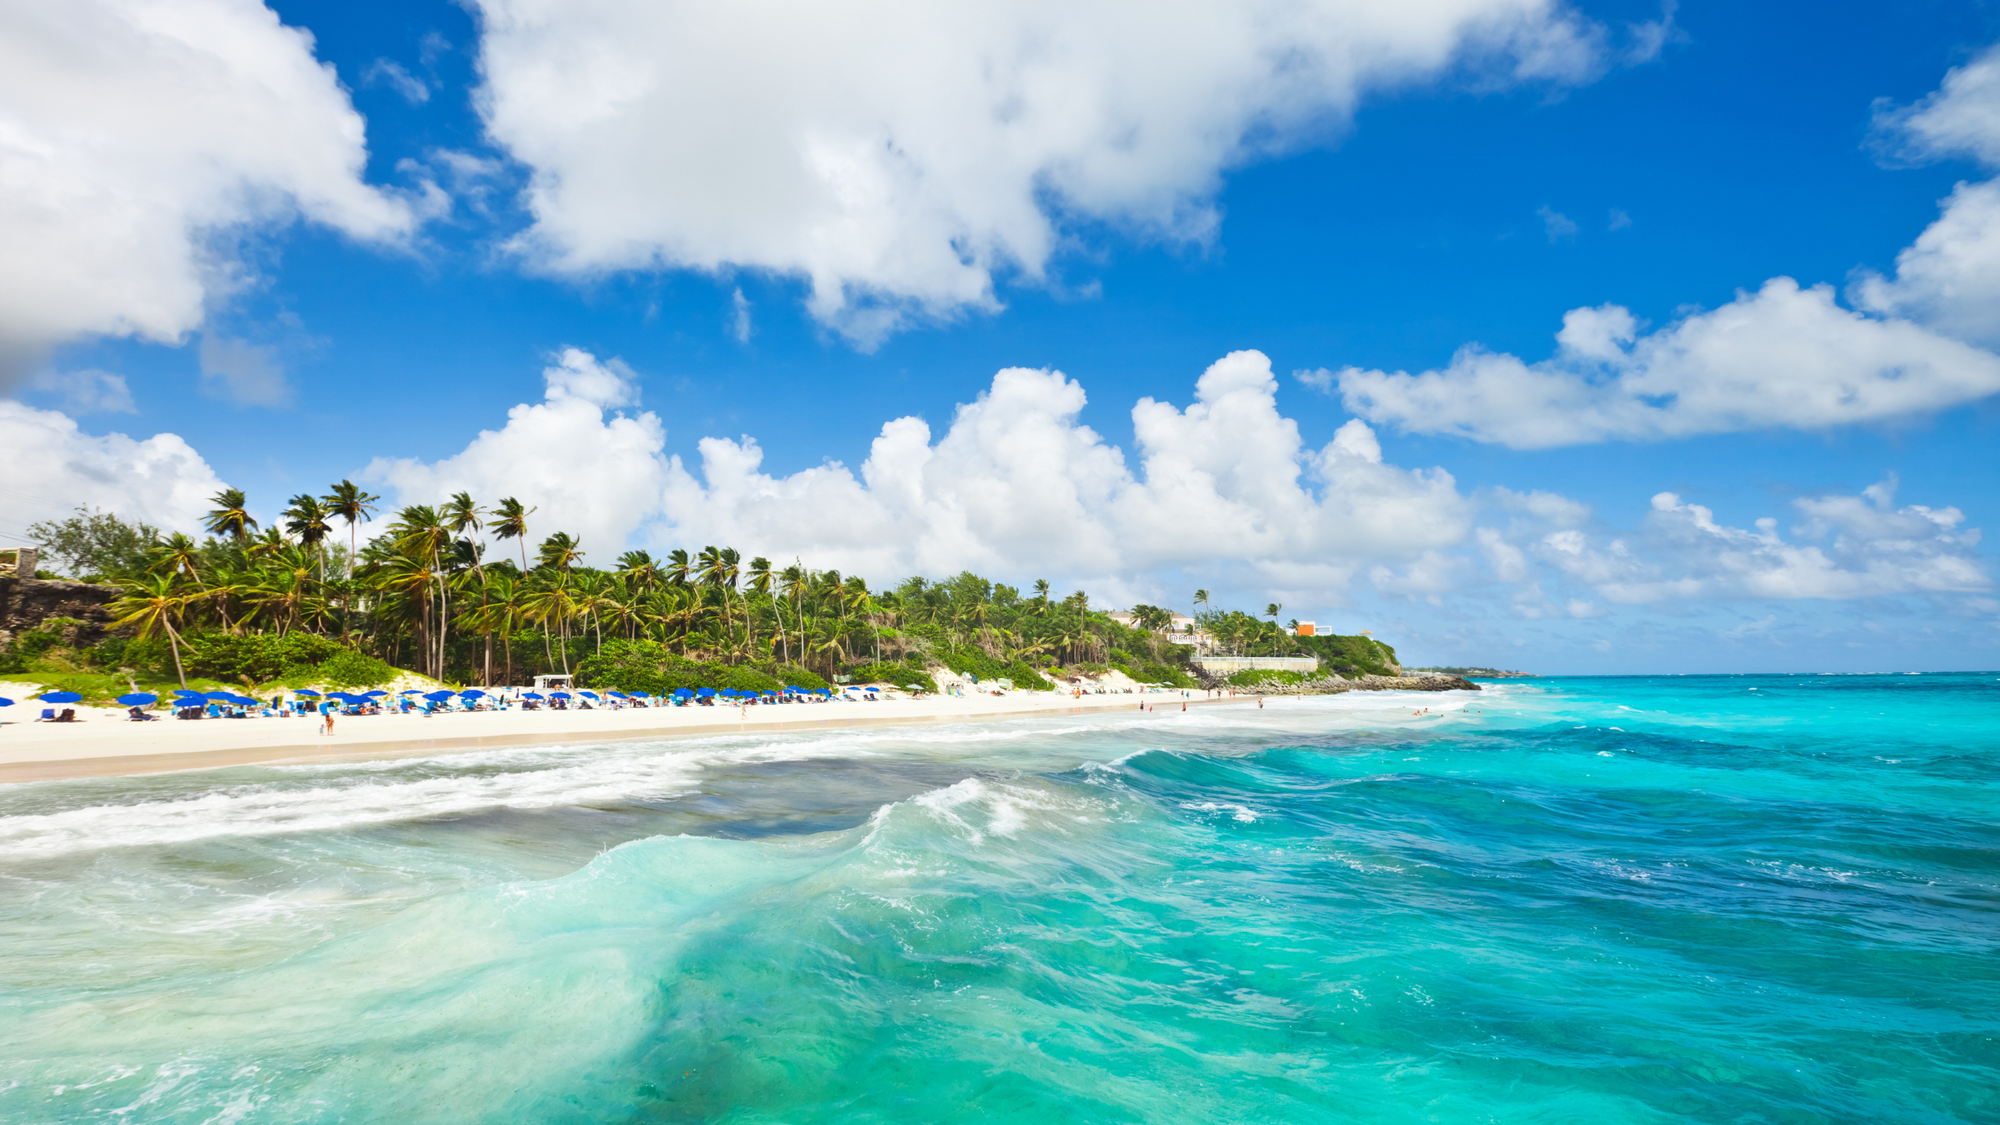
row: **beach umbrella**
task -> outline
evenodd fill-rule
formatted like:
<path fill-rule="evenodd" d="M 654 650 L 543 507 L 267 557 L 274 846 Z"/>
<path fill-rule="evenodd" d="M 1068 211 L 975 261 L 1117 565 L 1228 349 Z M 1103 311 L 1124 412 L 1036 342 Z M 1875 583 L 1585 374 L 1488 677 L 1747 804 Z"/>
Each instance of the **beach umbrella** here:
<path fill-rule="evenodd" d="M 14 701 L 0 696 L 0 707 L 10 706 L 14 705 Z"/>
<path fill-rule="evenodd" d="M 322 693 L 309 689 L 296 689 L 293 694 L 304 697 L 319 698 Z"/>
<path fill-rule="evenodd" d="M 78 693 L 66 691 L 56 691 L 41 694 L 38 698 L 43 702 L 56 703 L 72 703 L 79 702 L 82 697 Z"/>
<path fill-rule="evenodd" d="M 373 698 L 385 696 L 389 694 L 385 689 L 374 689 L 367 692 L 363 693 L 364 697 Z"/>
<path fill-rule="evenodd" d="M 696 695 L 702 697 L 711 697 L 717 694 L 715 689 L 704 687 L 696 690 Z"/>
<path fill-rule="evenodd" d="M 540 700 L 545 697 L 541 694 L 530 691 L 522 693 L 520 698 L 525 699 Z"/>
<path fill-rule="evenodd" d="M 205 698 L 213 700 L 229 700 L 235 698 L 235 693 L 225 690 L 218 690 L 204 693 Z"/>
<path fill-rule="evenodd" d="M 597 694 L 587 690 L 577 693 L 583 696 L 594 699 L 598 698 Z"/>
<path fill-rule="evenodd" d="M 486 693 L 482 691 L 474 689 L 468 689 L 458 693 L 462 698 L 473 699 L 484 697 Z"/>
<path fill-rule="evenodd" d="M 236 705 L 243 706 L 256 706 L 259 702 L 256 698 L 239 695 L 231 695 L 228 701 Z"/>
<path fill-rule="evenodd" d="M 409 689 L 404 689 L 397 694 L 403 695 L 422 694 L 420 689 L 411 688 Z"/>
<path fill-rule="evenodd" d="M 572 697 L 569 693 L 563 692 L 556 692 L 550 694 L 549 698 L 556 699 L 567 699 Z"/>
<path fill-rule="evenodd" d="M 150 705 L 158 701 L 158 696 L 150 693 L 137 692 L 125 694 L 116 698 L 116 702 L 128 706 L 145 706 Z"/>
<path fill-rule="evenodd" d="M 436 701 L 443 701 L 453 698 L 454 693 L 440 690 L 428 693 L 424 693 L 423 697 L 429 700 Z"/>

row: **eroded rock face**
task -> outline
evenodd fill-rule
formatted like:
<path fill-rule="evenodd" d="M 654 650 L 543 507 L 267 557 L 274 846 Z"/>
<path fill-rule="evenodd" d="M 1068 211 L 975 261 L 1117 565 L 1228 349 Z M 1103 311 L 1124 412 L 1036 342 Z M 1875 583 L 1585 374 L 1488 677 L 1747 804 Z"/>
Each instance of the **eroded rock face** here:
<path fill-rule="evenodd" d="M 108 605 L 119 596 L 113 587 L 80 582 L 16 578 L 0 576 L 0 644 L 10 644 L 18 632 L 38 628 L 49 618 L 70 618 L 84 623 L 68 630 L 63 642 L 71 647 L 85 647 L 98 643 L 108 635 L 113 617 Z"/>

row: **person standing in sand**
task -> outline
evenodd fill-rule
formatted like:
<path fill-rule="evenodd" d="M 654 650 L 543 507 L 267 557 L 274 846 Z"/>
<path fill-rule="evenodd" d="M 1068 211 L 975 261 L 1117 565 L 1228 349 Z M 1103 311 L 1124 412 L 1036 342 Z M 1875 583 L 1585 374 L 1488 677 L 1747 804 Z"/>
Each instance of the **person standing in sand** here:
<path fill-rule="evenodd" d="M 322 704 L 322 723 L 320 732 L 322 736 L 332 736 L 335 721 L 333 711 L 327 706 Z"/>

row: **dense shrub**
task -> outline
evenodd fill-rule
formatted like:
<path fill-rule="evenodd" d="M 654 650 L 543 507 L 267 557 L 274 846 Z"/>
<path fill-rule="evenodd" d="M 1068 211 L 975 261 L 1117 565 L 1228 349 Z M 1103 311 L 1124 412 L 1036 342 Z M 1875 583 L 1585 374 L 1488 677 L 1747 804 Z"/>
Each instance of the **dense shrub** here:
<path fill-rule="evenodd" d="M 851 682 L 858 684 L 879 683 L 888 683 L 909 691 L 936 693 L 938 689 L 934 680 L 928 673 L 905 664 L 891 663 L 876 663 L 859 666 L 850 671 Z"/>
<path fill-rule="evenodd" d="M 801 667 L 779 665 L 762 668 L 726 665 L 697 661 L 675 654 L 658 642 L 615 640 L 605 641 L 602 652 L 586 658 L 577 666 L 577 683 L 582 686 L 665 695 L 682 688 L 693 689 L 703 688 L 770 691 L 792 686 L 814 691 L 826 687 L 824 679 Z"/>
<path fill-rule="evenodd" d="M 974 676 L 983 683 L 1001 679 L 1010 679 L 1016 688 L 1031 690 L 1055 690 L 1053 685 L 1034 669 L 1019 661 L 1005 663 L 976 648 L 957 648 L 937 652 L 937 659 L 956 674 Z"/>
<path fill-rule="evenodd" d="M 262 683 L 309 671 L 346 650 L 337 641 L 315 634 L 295 632 L 283 635 L 269 634 L 234 635 L 226 634 L 201 634 L 184 638 L 182 656 L 188 675 L 238 682 L 246 676 L 253 682 Z"/>
<path fill-rule="evenodd" d="M 1249 669 L 1237 672 L 1225 678 L 1224 682 L 1230 685 L 1240 687 L 1251 687 L 1260 685 L 1287 686 L 1301 684 L 1320 677 L 1320 673 L 1304 673 L 1273 669 Z"/>
<path fill-rule="evenodd" d="M 1177 666 L 1158 663 L 1134 663 L 1113 665 L 1127 676 L 1141 683 L 1164 684 L 1179 688 L 1196 688 L 1201 685 L 1183 669 Z"/>
<path fill-rule="evenodd" d="M 387 683 L 398 675 L 399 671 L 380 659 L 343 647 L 330 657 L 315 666 L 289 669 L 283 678 L 292 679 L 304 674 L 324 685 L 343 688 L 360 687 L 372 687 Z"/>

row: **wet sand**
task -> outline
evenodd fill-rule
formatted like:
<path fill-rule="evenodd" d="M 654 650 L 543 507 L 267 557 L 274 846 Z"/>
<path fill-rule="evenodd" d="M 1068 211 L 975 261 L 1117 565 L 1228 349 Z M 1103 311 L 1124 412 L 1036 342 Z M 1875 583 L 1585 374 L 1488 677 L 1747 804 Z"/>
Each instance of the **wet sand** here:
<path fill-rule="evenodd" d="M 40 707 L 19 706 L 0 710 L 0 783 L 83 777 L 144 774 L 239 765 L 424 755 L 515 746 L 755 732 L 774 732 L 913 723 L 943 723 L 1097 711 L 1137 711 L 1143 702 L 1161 714 L 1207 703 L 1251 703 L 1249 696 L 1208 699 L 1198 691 L 1185 700 L 1178 692 L 1068 696 L 1040 693 L 787 705 L 645 708 L 617 710 L 460 712 L 440 715 L 337 716 L 333 735 L 321 736 L 317 717 L 131 721 L 123 710 L 78 707 L 79 723 L 65 724 L 32 722 Z"/>

